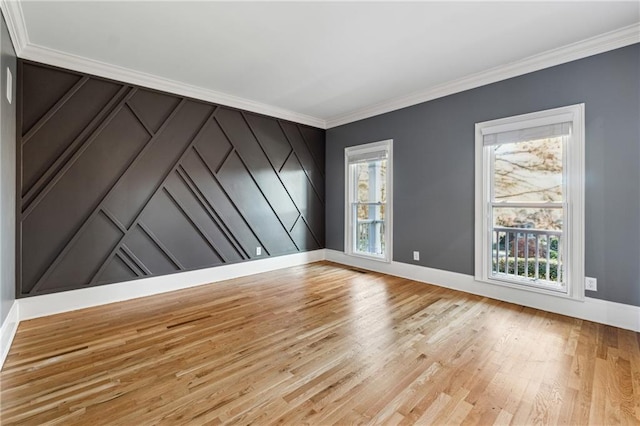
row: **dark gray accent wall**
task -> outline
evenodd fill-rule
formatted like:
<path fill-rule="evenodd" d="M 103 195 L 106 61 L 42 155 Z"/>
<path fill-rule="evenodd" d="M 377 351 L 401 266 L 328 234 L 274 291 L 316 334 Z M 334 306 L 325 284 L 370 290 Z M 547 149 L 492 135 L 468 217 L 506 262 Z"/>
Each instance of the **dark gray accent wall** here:
<path fill-rule="evenodd" d="M 481 87 L 327 130 L 326 178 L 327 194 L 327 248 L 343 251 L 344 211 L 344 147 L 386 139 L 394 139 L 394 260 L 465 274 L 473 275 L 474 247 L 474 123 L 584 102 L 586 110 L 586 275 L 598 278 L 598 292 L 586 292 L 589 297 L 640 306 L 640 44 L 630 46 Z M 412 261 L 412 250 L 421 251 L 421 262 Z"/>
<path fill-rule="evenodd" d="M 316 249 L 324 247 L 324 130 L 281 120 L 26 61 L 19 61 L 18 68 L 18 208 L 18 297 L 55 292 Z M 256 247 L 261 247 L 262 254 L 256 255 Z"/>
<path fill-rule="evenodd" d="M 16 156 L 15 143 L 16 103 L 15 99 L 16 56 L 4 19 L 0 15 L 0 325 L 4 322 L 15 299 L 15 215 L 16 201 L 15 178 Z M 12 104 L 6 98 L 7 68 L 12 74 L 12 86 L 11 90 L 13 95 Z"/>

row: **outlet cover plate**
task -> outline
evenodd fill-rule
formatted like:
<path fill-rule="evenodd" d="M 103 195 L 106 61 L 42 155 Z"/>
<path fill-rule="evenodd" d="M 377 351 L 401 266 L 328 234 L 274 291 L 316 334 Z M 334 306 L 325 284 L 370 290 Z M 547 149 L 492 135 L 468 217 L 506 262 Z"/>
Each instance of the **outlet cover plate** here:
<path fill-rule="evenodd" d="M 588 290 L 593 291 L 597 291 L 597 279 L 595 278 L 589 277 L 585 277 L 585 289 Z"/>

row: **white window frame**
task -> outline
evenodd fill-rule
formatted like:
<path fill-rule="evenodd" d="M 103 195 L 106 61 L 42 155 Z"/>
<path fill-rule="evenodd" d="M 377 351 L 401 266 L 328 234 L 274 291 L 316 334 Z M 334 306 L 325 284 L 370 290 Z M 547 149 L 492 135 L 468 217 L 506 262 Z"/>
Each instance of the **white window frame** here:
<path fill-rule="evenodd" d="M 389 139 L 345 148 L 345 153 L 344 157 L 345 165 L 344 171 L 345 183 L 345 200 L 344 207 L 345 211 L 344 242 L 344 251 L 347 255 L 390 263 L 392 259 L 393 235 L 393 140 Z M 379 152 L 386 149 L 387 155 L 386 188 L 385 225 L 385 253 L 381 256 L 363 253 L 355 251 L 353 245 L 353 238 L 355 231 L 353 225 L 353 210 L 350 205 L 354 199 L 353 186 L 351 183 L 350 158 L 357 156 L 365 156 L 369 153 Z"/>
<path fill-rule="evenodd" d="M 585 107 L 583 103 L 569 106 L 483 122 L 475 124 L 475 277 L 476 281 L 561 297 L 584 300 L 584 198 L 585 178 L 584 155 L 585 140 L 584 129 L 584 121 Z M 566 191 L 565 198 L 563 230 L 566 253 L 563 263 L 567 286 L 562 291 L 541 287 L 524 285 L 513 281 L 495 279 L 491 277 L 491 260 L 492 228 L 490 208 L 491 182 L 490 147 L 483 146 L 484 135 L 548 125 L 563 122 L 572 122 L 572 132 L 563 152 L 563 166 Z"/>

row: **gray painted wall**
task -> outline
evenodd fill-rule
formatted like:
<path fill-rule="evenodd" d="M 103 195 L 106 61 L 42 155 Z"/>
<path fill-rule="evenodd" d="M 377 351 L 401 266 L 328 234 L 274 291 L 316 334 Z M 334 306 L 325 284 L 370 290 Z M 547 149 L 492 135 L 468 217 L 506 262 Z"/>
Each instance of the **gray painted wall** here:
<path fill-rule="evenodd" d="M 15 130 L 16 118 L 15 95 L 16 57 L 4 19 L 0 19 L 0 40 L 1 48 L 0 55 L 0 185 L 0 323 L 4 323 L 15 298 L 15 204 L 16 197 L 15 178 L 16 163 L 15 152 Z M 11 70 L 13 78 L 13 101 L 10 105 L 6 97 L 7 67 Z"/>
<path fill-rule="evenodd" d="M 640 43 L 623 48 L 492 84 L 328 130 L 326 150 L 326 248 L 343 250 L 344 203 L 344 147 L 386 139 L 394 139 L 394 235 L 393 256 L 395 261 L 418 264 L 433 268 L 472 275 L 474 255 L 474 123 L 488 120 L 584 102 L 586 110 L 586 275 L 598 278 L 598 292 L 588 292 L 586 296 L 640 306 Z M 412 250 L 421 251 L 421 262 L 412 261 Z"/>

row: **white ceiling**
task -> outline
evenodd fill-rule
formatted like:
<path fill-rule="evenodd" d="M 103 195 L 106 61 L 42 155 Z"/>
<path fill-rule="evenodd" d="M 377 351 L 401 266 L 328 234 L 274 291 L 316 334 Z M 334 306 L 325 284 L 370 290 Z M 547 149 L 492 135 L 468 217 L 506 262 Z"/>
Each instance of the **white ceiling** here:
<path fill-rule="evenodd" d="M 52 2 L 22 1 L 21 6 L 29 44 L 134 70 L 328 121 L 401 97 L 415 93 L 636 23 L 640 21 L 640 2 L 411 2 L 318 2 L 235 2 Z"/>

